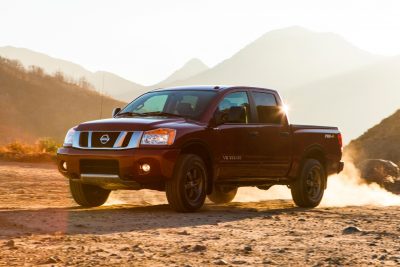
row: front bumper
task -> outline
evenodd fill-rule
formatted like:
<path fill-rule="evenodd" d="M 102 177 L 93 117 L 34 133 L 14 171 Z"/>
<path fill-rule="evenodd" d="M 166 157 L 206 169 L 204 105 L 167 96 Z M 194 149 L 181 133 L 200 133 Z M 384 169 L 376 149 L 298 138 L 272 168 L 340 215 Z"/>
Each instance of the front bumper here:
<path fill-rule="evenodd" d="M 123 150 L 87 150 L 65 147 L 58 149 L 57 156 L 58 169 L 61 173 L 70 179 L 75 179 L 84 183 L 95 184 L 105 188 L 110 187 L 109 189 L 138 189 L 139 186 L 145 188 L 147 184 L 153 184 L 162 183 L 166 180 L 172 178 L 175 163 L 180 153 L 180 149 L 152 149 L 142 148 Z M 114 160 L 118 162 L 118 173 L 114 173 L 112 177 L 110 174 L 92 173 L 81 173 L 81 160 Z M 150 171 L 146 173 L 141 170 L 140 166 L 146 163 L 151 166 Z M 62 166 L 66 161 L 67 169 Z"/>

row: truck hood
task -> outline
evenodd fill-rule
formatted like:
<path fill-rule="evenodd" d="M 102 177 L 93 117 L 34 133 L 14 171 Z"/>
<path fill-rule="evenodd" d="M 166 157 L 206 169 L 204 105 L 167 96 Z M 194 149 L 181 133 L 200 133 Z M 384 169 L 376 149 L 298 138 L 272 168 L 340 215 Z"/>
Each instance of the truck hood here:
<path fill-rule="evenodd" d="M 90 121 L 81 124 L 77 126 L 77 131 L 144 131 L 156 128 L 173 128 L 188 122 L 183 118 L 177 118 L 155 117 L 136 117 L 134 118 L 114 118 L 98 120 Z"/>

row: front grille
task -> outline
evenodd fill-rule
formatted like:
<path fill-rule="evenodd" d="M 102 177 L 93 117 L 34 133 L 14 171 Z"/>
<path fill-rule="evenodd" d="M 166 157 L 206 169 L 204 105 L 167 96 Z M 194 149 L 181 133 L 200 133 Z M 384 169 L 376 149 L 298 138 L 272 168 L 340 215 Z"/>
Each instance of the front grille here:
<path fill-rule="evenodd" d="M 143 133 L 142 131 L 77 131 L 74 136 L 73 145 L 74 148 L 85 149 L 98 149 L 103 150 L 107 149 L 109 150 L 128 149 L 137 148 Z"/>
<path fill-rule="evenodd" d="M 80 161 L 80 172 L 84 174 L 114 174 L 118 175 L 119 173 L 119 164 L 117 160 L 97 160 L 87 159 L 83 159 L 81 160 Z"/>
<path fill-rule="evenodd" d="M 109 148 L 113 147 L 120 133 L 121 132 L 93 132 L 92 134 L 91 143 L 92 147 L 103 148 L 101 147 Z M 103 140 L 103 142 L 100 141 Z"/>
<path fill-rule="evenodd" d="M 79 145 L 82 147 L 88 147 L 88 132 L 82 132 L 80 135 L 79 141 Z"/>
<path fill-rule="evenodd" d="M 103 131 L 99 132 L 81 132 L 79 138 L 79 146 L 83 148 L 99 148 L 99 149 L 103 148 L 107 149 L 108 148 L 122 148 L 127 147 L 129 143 L 132 136 L 132 132 L 110 132 Z"/>

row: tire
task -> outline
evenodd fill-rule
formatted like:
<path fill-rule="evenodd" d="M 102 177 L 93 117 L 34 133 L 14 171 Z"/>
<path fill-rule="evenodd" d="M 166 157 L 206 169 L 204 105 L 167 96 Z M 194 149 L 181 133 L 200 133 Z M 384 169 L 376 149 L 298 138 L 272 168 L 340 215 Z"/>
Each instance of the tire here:
<path fill-rule="evenodd" d="M 176 166 L 174 170 L 174 174 L 172 179 L 166 182 L 166 194 L 168 202 L 171 208 L 179 212 L 193 212 L 201 208 L 205 202 L 206 192 L 207 171 L 203 160 L 196 155 L 190 154 L 183 154 L 178 158 Z"/>
<path fill-rule="evenodd" d="M 233 186 L 223 186 L 215 185 L 213 189 L 212 193 L 207 196 L 210 201 L 216 204 L 223 204 L 228 203 L 232 201 L 236 195 L 238 188 Z"/>
<path fill-rule="evenodd" d="M 94 185 L 82 184 L 82 183 L 71 180 L 70 179 L 69 183 L 72 196 L 76 203 L 83 207 L 95 207 L 103 205 L 107 200 L 111 191 L 102 188 Z"/>
<path fill-rule="evenodd" d="M 302 166 L 301 174 L 291 186 L 291 192 L 293 200 L 296 205 L 300 207 L 308 208 L 312 208 L 318 206 L 322 199 L 324 192 L 325 188 L 326 174 L 324 168 L 321 163 L 317 160 L 313 159 L 307 159 Z"/>

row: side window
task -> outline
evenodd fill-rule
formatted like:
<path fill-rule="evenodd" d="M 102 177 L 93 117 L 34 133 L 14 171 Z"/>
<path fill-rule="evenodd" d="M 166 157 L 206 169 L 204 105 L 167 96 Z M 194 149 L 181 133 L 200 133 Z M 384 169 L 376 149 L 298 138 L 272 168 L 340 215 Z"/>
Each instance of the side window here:
<path fill-rule="evenodd" d="M 258 122 L 262 123 L 271 124 L 280 124 L 282 119 L 282 116 L 278 114 L 281 113 L 280 109 L 277 103 L 276 99 L 274 95 L 270 93 L 258 92 L 254 92 L 252 93 L 254 100 L 258 117 Z"/>
<path fill-rule="evenodd" d="M 219 123 L 249 123 L 249 113 L 250 113 L 248 96 L 246 92 L 235 92 L 229 94 L 225 96 L 221 102 L 219 103 L 218 108 L 216 112 L 216 118 Z"/>

